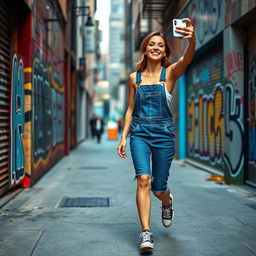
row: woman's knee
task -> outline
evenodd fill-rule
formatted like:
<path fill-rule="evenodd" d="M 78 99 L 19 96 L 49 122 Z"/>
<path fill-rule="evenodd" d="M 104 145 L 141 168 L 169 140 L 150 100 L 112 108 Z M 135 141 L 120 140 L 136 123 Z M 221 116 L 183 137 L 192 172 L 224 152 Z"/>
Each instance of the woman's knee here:
<path fill-rule="evenodd" d="M 148 175 L 140 175 L 138 176 L 137 177 L 138 187 L 141 188 L 146 188 L 150 187 L 151 183 L 151 177 Z"/>
<path fill-rule="evenodd" d="M 164 197 L 166 192 L 155 192 L 153 193 L 157 198 L 162 199 Z"/>

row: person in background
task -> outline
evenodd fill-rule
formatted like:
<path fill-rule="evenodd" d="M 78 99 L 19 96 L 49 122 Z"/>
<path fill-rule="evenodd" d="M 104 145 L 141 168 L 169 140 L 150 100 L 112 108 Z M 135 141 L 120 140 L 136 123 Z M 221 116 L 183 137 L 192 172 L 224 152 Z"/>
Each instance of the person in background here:
<path fill-rule="evenodd" d="M 136 72 L 129 74 L 129 104 L 126 113 L 123 131 L 120 142 L 117 149 L 120 157 L 123 158 L 128 157 L 125 151 L 126 145 L 126 138 L 130 133 L 130 148 L 137 181 L 137 187 L 136 200 L 138 212 L 142 230 L 140 236 L 140 250 L 154 249 L 153 234 L 150 227 L 150 217 L 151 205 L 150 188 L 154 195 L 161 201 L 162 211 L 162 223 L 164 227 L 169 227 L 172 225 L 174 216 L 173 205 L 173 196 L 168 185 L 169 170 L 175 153 L 175 127 L 170 107 L 172 102 L 174 86 L 176 81 L 184 72 L 193 59 L 196 43 L 193 25 L 190 19 L 184 17 L 183 21 L 187 22 L 188 26 L 184 27 L 177 27 L 175 32 L 183 34 L 182 40 L 188 40 L 189 44 L 181 58 L 174 63 L 170 63 L 171 49 L 167 39 L 161 32 L 153 32 L 147 35 L 143 40 L 141 44 L 141 58 L 136 67 Z"/>
<path fill-rule="evenodd" d="M 103 119 L 99 116 L 96 116 L 95 127 L 95 134 L 97 138 L 97 143 L 101 143 L 101 137 L 103 133 L 104 129 L 104 123 Z"/>
<path fill-rule="evenodd" d="M 90 120 L 90 124 L 91 136 L 92 140 L 95 136 L 96 134 L 95 130 L 96 128 L 96 116 L 97 115 L 93 114 Z"/>
<path fill-rule="evenodd" d="M 118 133 L 121 133 L 122 132 L 123 122 L 122 118 L 120 117 L 118 120 Z"/>

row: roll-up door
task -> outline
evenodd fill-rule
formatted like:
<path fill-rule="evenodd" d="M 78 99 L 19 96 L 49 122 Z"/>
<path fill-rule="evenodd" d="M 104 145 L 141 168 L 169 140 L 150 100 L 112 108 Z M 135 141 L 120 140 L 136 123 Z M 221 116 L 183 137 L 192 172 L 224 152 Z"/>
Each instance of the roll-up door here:
<path fill-rule="evenodd" d="M 0 195 L 4 193 L 9 187 L 9 173 L 8 169 L 9 159 L 9 147 L 10 125 L 10 16 L 8 7 L 6 1 L 0 1 Z"/>
<path fill-rule="evenodd" d="M 188 70 L 186 79 L 187 99 L 187 158 L 214 169 L 217 171 L 223 171 L 224 129 L 223 104 L 223 53 L 222 49 L 211 48 L 207 50 L 205 54 L 199 58 L 196 62 L 191 64 Z"/>
<path fill-rule="evenodd" d="M 256 23 L 248 31 L 249 64 L 249 68 L 248 73 L 249 77 L 248 96 L 249 103 L 248 104 L 248 119 L 249 123 L 248 130 L 249 128 L 248 135 L 248 170 L 247 179 L 248 177 L 248 182 L 256 186 L 256 40 L 255 36 L 256 30 Z"/>

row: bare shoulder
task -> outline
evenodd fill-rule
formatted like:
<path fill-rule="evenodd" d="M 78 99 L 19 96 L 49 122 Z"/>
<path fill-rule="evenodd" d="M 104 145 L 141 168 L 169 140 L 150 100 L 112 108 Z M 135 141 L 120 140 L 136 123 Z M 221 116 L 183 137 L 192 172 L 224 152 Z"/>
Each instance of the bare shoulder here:
<path fill-rule="evenodd" d="M 136 77 L 136 72 L 133 72 L 129 74 L 129 80 L 134 81 L 135 83 Z"/>
<path fill-rule="evenodd" d="M 136 84 L 136 72 L 133 72 L 129 74 L 129 83 L 130 83 L 135 86 Z"/>

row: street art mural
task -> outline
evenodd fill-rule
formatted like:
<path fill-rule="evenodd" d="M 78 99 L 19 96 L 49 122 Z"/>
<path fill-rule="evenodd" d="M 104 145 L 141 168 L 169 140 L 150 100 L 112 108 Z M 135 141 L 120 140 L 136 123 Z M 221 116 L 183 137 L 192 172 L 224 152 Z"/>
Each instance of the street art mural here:
<path fill-rule="evenodd" d="M 46 13 L 42 12 L 46 5 L 51 6 L 52 13 L 47 13 L 53 17 L 57 17 L 58 13 L 58 9 L 54 3 L 48 0 L 38 1 L 35 7 L 35 16 L 31 44 L 32 51 L 31 56 L 31 60 L 24 69 L 25 77 L 25 132 L 24 136 L 25 146 L 25 157 L 26 175 L 23 184 L 24 187 L 29 187 L 35 183 L 42 175 L 50 169 L 52 165 L 58 161 L 64 155 L 64 61 L 64 54 L 63 33 L 61 25 L 57 22 L 53 23 L 48 23 L 46 27 L 45 18 Z"/>
<path fill-rule="evenodd" d="M 229 145 L 224 152 L 224 158 L 227 164 L 229 172 L 232 177 L 236 177 L 240 173 L 243 168 L 244 163 L 243 144 L 243 129 L 244 131 L 242 119 L 243 113 L 243 106 L 241 103 L 241 95 L 235 95 L 234 86 L 230 83 L 225 84 L 225 105 L 224 109 L 225 123 L 225 139 L 224 141 L 225 145 Z"/>
<path fill-rule="evenodd" d="M 224 162 L 225 180 L 229 183 L 244 183 L 244 156 L 245 152 L 243 147 L 244 143 L 244 62 L 243 45 L 240 39 L 243 35 L 239 29 L 235 29 L 231 27 L 225 28 L 223 39 L 225 43 L 224 46 L 224 59 L 223 57 L 224 66 L 224 120 L 225 118 L 224 127 L 225 132 L 224 137 Z"/>
<path fill-rule="evenodd" d="M 189 14 L 193 21 L 196 26 L 196 36 L 198 40 L 199 45 L 196 47 L 200 47 L 215 35 L 217 35 L 224 27 L 224 19 L 221 18 L 224 17 L 224 7 L 225 1 L 221 0 L 196 0 L 191 4 L 189 9 Z"/>
<path fill-rule="evenodd" d="M 188 129 L 188 143 L 189 155 L 201 161 L 206 162 L 212 166 L 217 167 L 222 167 L 223 144 L 223 137 L 224 133 L 223 128 L 223 124 L 224 120 L 223 115 L 223 88 L 221 84 L 217 83 L 211 94 L 205 94 L 201 88 L 196 96 L 193 92 L 190 96 L 188 104 L 188 116 L 190 125 Z"/>
<path fill-rule="evenodd" d="M 237 92 L 234 85 L 230 82 L 226 82 L 217 74 L 221 74 L 220 70 L 215 74 L 215 78 L 210 72 L 211 65 L 207 64 L 202 70 L 210 69 L 207 76 L 205 71 L 200 72 L 199 79 L 202 89 L 201 87 L 198 91 L 190 93 L 188 100 L 188 156 L 220 171 L 223 171 L 224 159 L 227 164 L 229 171 L 232 176 L 237 176 L 243 167 L 244 158 L 242 149 L 243 127 L 242 119 L 243 107 L 241 103 L 242 98 Z M 207 87 L 202 85 L 208 81 L 212 81 L 214 85 L 211 91 L 207 93 Z M 240 70 L 236 64 L 232 65 L 228 64 L 234 70 Z M 214 79 L 219 79 L 221 82 L 214 83 Z M 196 88 L 200 85 L 193 84 L 193 87 Z M 229 145 L 229 147 L 225 149 L 224 145 Z M 218 69 L 222 69 L 220 65 Z M 235 75 L 231 71 L 230 74 Z M 218 65 L 217 60 L 215 65 Z"/>
<path fill-rule="evenodd" d="M 224 134 L 224 97 L 222 53 L 218 52 L 190 68 L 188 72 L 187 103 L 188 101 L 187 110 L 187 130 L 188 134 L 187 145 L 187 156 L 192 159 L 217 170 L 223 171 Z"/>
<path fill-rule="evenodd" d="M 33 111 L 32 115 L 33 145 L 33 155 L 34 171 L 36 172 L 40 169 L 45 169 L 53 163 L 55 158 L 59 159 L 63 154 L 64 130 L 64 87 L 60 83 L 58 73 L 50 66 L 41 62 L 38 56 L 35 56 L 33 63 L 32 81 L 33 87 Z"/>
<path fill-rule="evenodd" d="M 12 69 L 11 98 L 11 125 L 10 148 L 10 185 L 14 185 L 20 183 L 23 179 L 25 175 L 24 164 L 25 166 L 24 146 L 23 144 L 24 126 L 25 119 L 24 114 L 24 81 L 23 60 L 14 53 L 12 61 Z"/>

